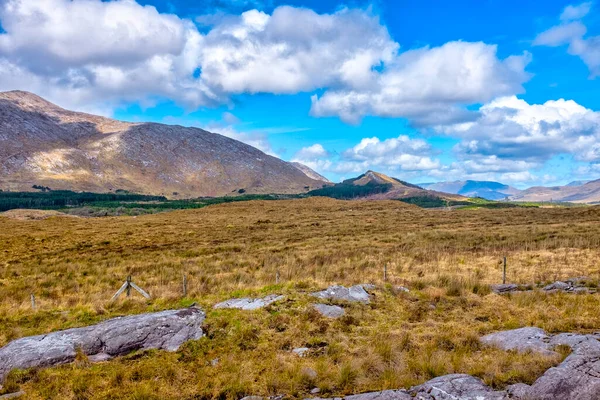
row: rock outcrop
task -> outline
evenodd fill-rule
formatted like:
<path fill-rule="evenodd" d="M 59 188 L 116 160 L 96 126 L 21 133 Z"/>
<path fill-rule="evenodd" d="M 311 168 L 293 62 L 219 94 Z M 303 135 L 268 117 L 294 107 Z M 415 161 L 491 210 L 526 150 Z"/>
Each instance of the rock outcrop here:
<path fill-rule="evenodd" d="M 421 385 L 412 388 L 408 391 L 413 399 L 426 400 L 501 400 L 505 397 L 505 392 L 496 392 L 479 379 L 465 374 L 452 374 L 435 378 Z"/>
<path fill-rule="evenodd" d="M 497 347 L 508 351 L 512 350 L 522 352 L 533 351 L 549 355 L 553 355 L 557 354 L 552 349 L 554 346 L 550 344 L 550 338 L 545 331 L 539 328 L 531 327 L 526 327 L 513 330 L 494 333 L 482 337 L 480 341 L 484 344 Z"/>
<path fill-rule="evenodd" d="M 201 327 L 206 315 L 201 309 L 193 308 L 165 311 L 111 319 L 92 326 L 77 328 L 14 340 L 0 349 L 0 383 L 4 380 L 7 374 L 14 368 L 23 369 L 35 367 L 46 367 L 69 363 L 75 360 L 77 353 L 81 352 L 88 356 L 90 361 L 102 361 L 137 350 L 158 349 L 176 351 L 186 341 L 202 338 L 203 332 Z"/>
<path fill-rule="evenodd" d="M 322 291 L 313 293 L 312 296 L 322 299 L 328 299 L 342 301 L 355 302 L 370 303 L 370 294 L 364 289 L 373 287 L 370 285 L 356 285 L 349 288 L 343 287 L 345 286 L 334 285 Z"/>
<path fill-rule="evenodd" d="M 546 371 L 543 375 L 530 386 L 522 384 L 514 385 L 507 390 L 507 395 L 511 398 L 523 400 L 591 400 L 600 399 L 600 334 L 593 334 L 585 335 L 564 333 L 552 336 L 538 328 L 523 328 L 515 330 L 495 333 L 482 338 L 482 342 L 508 350 L 525 351 L 533 351 L 545 354 L 553 354 L 552 349 L 559 345 L 565 345 L 571 347 L 572 353 L 559 365 Z"/>
<path fill-rule="evenodd" d="M 278 295 L 270 295 L 265 297 L 256 299 L 250 298 L 246 298 L 232 299 L 219 303 L 214 306 L 215 309 L 230 309 L 253 310 L 263 308 L 269 305 L 282 300 L 286 297 Z"/>
<path fill-rule="evenodd" d="M 325 317 L 329 318 L 333 318 L 333 319 L 341 317 L 345 314 L 345 310 L 341 307 L 337 306 L 333 306 L 322 304 L 315 304 L 314 309 L 319 313 Z"/>

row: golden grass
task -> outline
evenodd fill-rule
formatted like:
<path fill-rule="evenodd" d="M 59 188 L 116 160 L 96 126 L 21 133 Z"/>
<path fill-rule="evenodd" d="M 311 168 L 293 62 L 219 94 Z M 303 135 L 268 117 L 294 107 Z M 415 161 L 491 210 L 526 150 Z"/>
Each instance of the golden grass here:
<path fill-rule="evenodd" d="M 531 354 L 517 354 L 480 347 L 477 337 L 495 330 L 535 325 L 553 332 L 594 330 L 600 328 L 599 295 L 525 293 L 506 297 L 490 294 L 487 285 L 501 280 L 500 257 L 508 257 L 508 279 L 516 283 L 546 282 L 582 275 L 599 280 L 600 208 L 475 210 L 425 210 L 393 201 L 347 202 L 315 198 L 305 200 L 235 203 L 147 216 L 92 219 L 52 218 L 40 221 L 19 221 L 0 217 L 0 346 L 18 337 L 89 324 L 114 316 L 189 305 L 196 300 L 207 312 L 207 338 L 187 344 L 179 353 L 150 352 L 92 365 L 82 360 L 72 365 L 38 371 L 14 372 L 6 383 L 7 389 L 22 387 L 32 399 L 60 398 L 71 399 L 129 398 L 133 399 L 236 398 L 246 394 L 305 396 L 315 386 L 328 396 L 414 385 L 444 373 L 463 372 L 472 374 L 497 387 L 521 381 L 530 382 L 559 360 Z M 369 282 L 381 285 L 371 305 L 347 305 L 347 316 L 332 322 L 312 312 L 309 292 L 335 283 L 348 285 Z M 287 301 L 257 312 L 210 311 L 212 304 L 234 296 L 286 293 Z M 128 274 L 154 297 L 150 302 L 136 296 L 110 305 L 109 300 Z M 291 348 L 309 346 L 312 354 L 304 359 L 292 355 Z M 181 283 L 184 272 L 188 277 L 188 297 L 181 299 Z M 394 290 L 394 285 L 405 285 L 413 289 L 407 295 Z M 32 311 L 29 294 L 36 294 L 38 308 Z M 387 263 L 389 282 L 383 283 L 383 268 Z M 275 286 L 276 271 L 280 271 L 281 283 Z"/>

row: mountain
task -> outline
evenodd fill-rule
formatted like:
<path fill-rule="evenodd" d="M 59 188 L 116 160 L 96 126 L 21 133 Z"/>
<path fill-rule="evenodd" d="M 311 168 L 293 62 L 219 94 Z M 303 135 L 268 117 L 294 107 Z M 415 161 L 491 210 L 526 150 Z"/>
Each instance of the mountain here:
<path fill-rule="evenodd" d="M 292 165 L 301 171 L 307 176 L 312 179 L 319 181 L 321 181 L 327 183 L 331 183 L 331 181 L 310 168 L 310 167 L 298 162 L 291 162 L 290 164 Z"/>
<path fill-rule="evenodd" d="M 189 197 L 218 196 L 241 193 L 303 193 L 311 189 L 323 187 L 323 180 L 310 177 L 311 173 L 238 141 L 200 129 L 151 123 L 129 123 L 92 115 L 65 110 L 31 93 L 18 91 L 0 93 L 0 190 L 27 191 L 35 187 L 80 191 L 106 192 L 119 190 L 181 198 Z"/>
<path fill-rule="evenodd" d="M 420 184 L 423 188 L 470 197 L 480 197 L 489 200 L 503 200 L 511 196 L 517 195 L 521 192 L 520 190 L 498 182 L 488 181 L 479 181 L 467 180 L 465 181 L 458 181 Z"/>
<path fill-rule="evenodd" d="M 511 197 L 511 200 L 516 201 L 547 202 L 561 202 L 584 203 L 600 203 L 600 179 L 577 186 L 573 186 L 539 187 L 533 187 L 526 190 L 517 195 Z"/>
<path fill-rule="evenodd" d="M 590 182 L 591 181 L 584 180 L 581 180 L 577 181 L 573 181 L 567 184 L 566 186 L 581 186 Z"/>
<path fill-rule="evenodd" d="M 414 201 L 415 204 L 430 206 L 444 206 L 450 202 L 468 202 L 468 198 L 458 195 L 439 192 L 431 190 L 427 190 L 420 187 L 375 171 L 367 171 L 366 173 L 355 178 L 349 179 L 335 185 L 316 190 L 309 192 L 310 195 L 315 195 L 331 197 L 341 199 L 357 199 L 355 198 L 374 200 L 391 200 L 393 199 Z"/>

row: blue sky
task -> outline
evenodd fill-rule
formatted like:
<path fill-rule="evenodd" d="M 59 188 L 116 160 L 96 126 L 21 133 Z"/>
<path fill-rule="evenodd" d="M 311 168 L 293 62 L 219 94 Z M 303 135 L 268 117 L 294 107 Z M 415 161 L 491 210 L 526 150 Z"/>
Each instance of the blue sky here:
<path fill-rule="evenodd" d="M 461 1 L 438 1 L 192 0 L 44 0 L 0 0 L 0 90 L 30 90 L 63 106 L 132 121 L 151 121 L 199 127 L 241 140 L 275 156 L 304 163 L 335 181 L 373 169 L 413 182 L 472 179 L 502 181 L 519 187 L 568 183 L 573 180 L 599 179 L 600 171 L 600 4 L 593 2 L 547 1 L 543 3 L 507 0 Z"/>

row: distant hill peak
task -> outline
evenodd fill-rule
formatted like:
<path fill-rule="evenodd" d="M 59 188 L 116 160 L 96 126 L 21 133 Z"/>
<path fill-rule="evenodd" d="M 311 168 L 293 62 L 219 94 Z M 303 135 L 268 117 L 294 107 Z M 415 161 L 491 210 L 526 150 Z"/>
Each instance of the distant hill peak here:
<path fill-rule="evenodd" d="M 307 176 L 312 179 L 319 181 L 321 181 L 327 183 L 331 183 L 331 181 L 325 177 L 321 175 L 306 165 L 299 162 L 291 162 L 291 164 L 302 172 Z"/>

